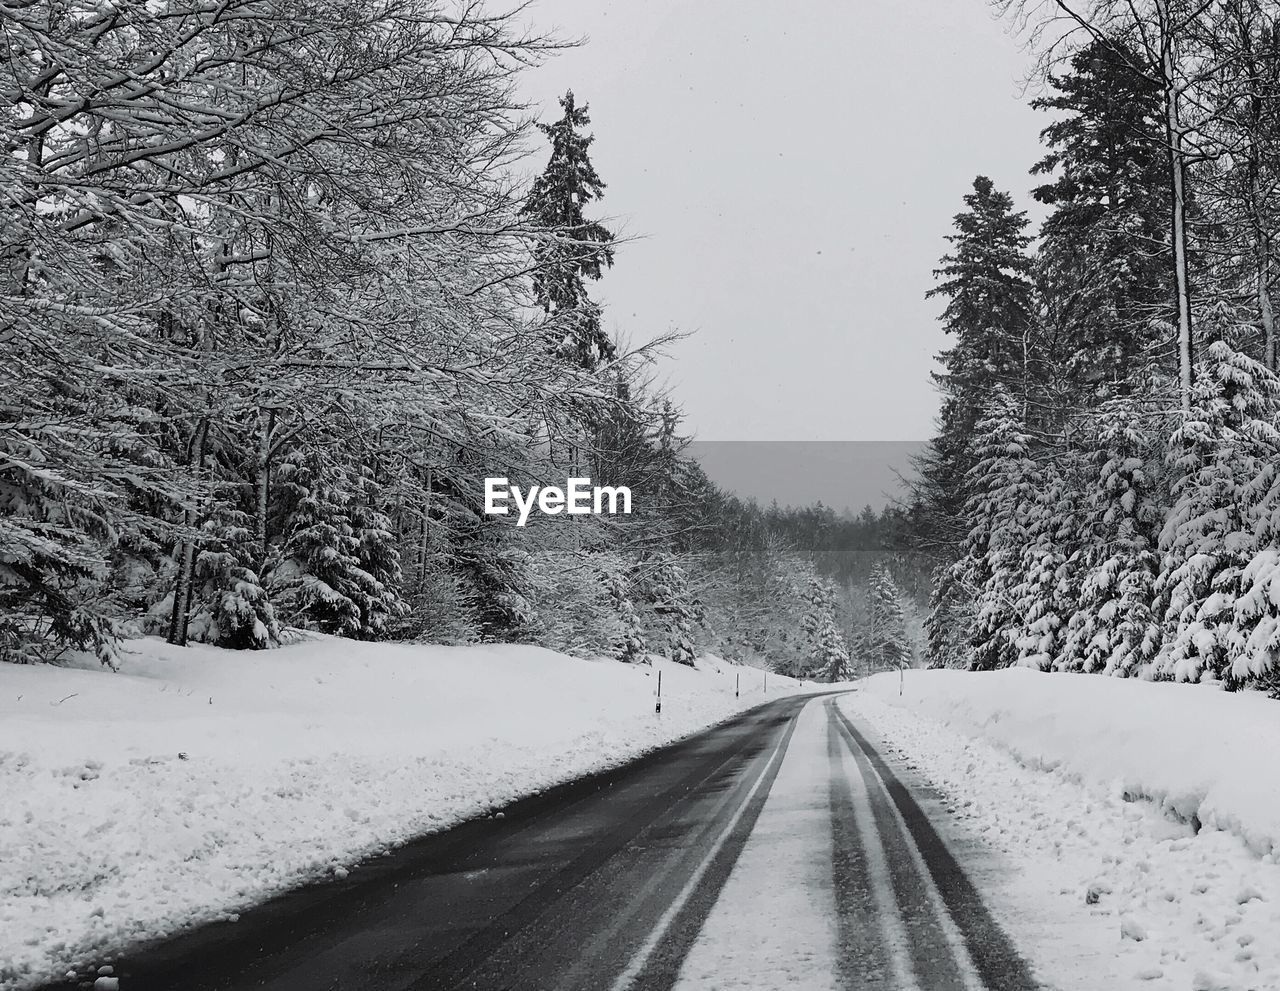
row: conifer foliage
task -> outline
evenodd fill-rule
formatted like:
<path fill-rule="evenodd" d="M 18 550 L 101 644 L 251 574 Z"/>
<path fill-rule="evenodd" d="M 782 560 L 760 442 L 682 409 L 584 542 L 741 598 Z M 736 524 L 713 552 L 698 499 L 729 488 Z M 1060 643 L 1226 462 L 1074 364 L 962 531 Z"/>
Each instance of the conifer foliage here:
<path fill-rule="evenodd" d="M 829 580 L 812 574 L 808 579 L 802 594 L 807 606 L 800 626 L 804 638 L 805 654 L 802 667 L 795 673 L 799 676 L 827 682 L 845 681 L 851 676 L 850 656 L 846 640 L 837 623 L 835 590 Z"/>
<path fill-rule="evenodd" d="M 889 670 L 911 667 L 914 659 L 912 647 L 908 637 L 905 623 L 902 592 L 894 581 L 888 566 L 883 562 L 876 565 L 871 575 L 870 586 L 869 627 L 865 644 L 866 660 L 872 670 Z"/>
<path fill-rule="evenodd" d="M 1031 170 L 1040 183 L 1032 194 L 1049 208 L 1034 256 L 1010 224 L 986 224 L 994 251 L 963 250 L 985 218 L 1014 218 L 1012 204 L 981 210 L 985 179 L 966 198 L 933 292 L 949 299 L 945 329 L 976 341 L 1023 342 L 1021 368 L 1004 361 L 965 366 L 958 348 L 942 356 L 943 411 L 909 511 L 918 543 L 941 555 L 927 620 L 932 664 L 977 668 L 1027 665 L 1050 670 L 1218 682 L 1231 690 L 1280 684 L 1280 574 L 1276 549 L 1280 432 L 1272 232 L 1280 219 L 1274 154 L 1280 121 L 1270 104 L 1280 73 L 1274 11 L 1246 1 L 1198 5 L 1097 3 L 1056 8 L 1081 30 L 1044 53 L 1044 91 L 1032 104 L 1055 115 L 1042 134 L 1047 153 Z M 1022 306 L 989 307 L 977 323 L 962 316 L 1006 292 L 1016 281 Z M 954 519 L 959 541 L 939 539 L 938 520 Z M 1000 5 L 1033 17 L 1034 5 L 1011 0 Z"/>
<path fill-rule="evenodd" d="M 530 191 L 523 211 L 545 236 L 537 250 L 533 283 L 536 300 L 552 318 L 548 332 L 558 336 L 557 353 L 588 370 L 614 356 L 615 348 L 602 327 L 600 310 L 586 294 L 585 279 L 599 280 L 605 267 L 612 265 L 614 236 L 601 222 L 585 217 L 585 207 L 602 196 L 605 185 L 592 164 L 588 152 L 594 137 L 582 131 L 591 123 L 587 104 L 578 105 L 571 90 L 559 101 L 564 117 L 552 124 L 538 125 L 552 144 L 550 160 Z"/>

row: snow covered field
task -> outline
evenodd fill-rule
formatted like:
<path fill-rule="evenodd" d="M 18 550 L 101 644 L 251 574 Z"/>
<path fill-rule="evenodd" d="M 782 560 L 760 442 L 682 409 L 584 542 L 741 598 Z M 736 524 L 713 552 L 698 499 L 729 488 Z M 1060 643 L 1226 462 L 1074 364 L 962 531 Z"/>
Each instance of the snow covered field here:
<path fill-rule="evenodd" d="M 1280 986 L 1280 781 L 1274 760 L 1280 752 L 1280 703 L 1258 696 L 1230 696 L 1204 686 L 1158 684 L 1095 676 L 1048 674 L 1016 669 L 986 674 L 939 671 L 909 672 L 900 698 L 897 675 L 877 676 L 840 703 L 872 724 L 888 744 L 939 790 L 970 832 L 986 839 L 1015 870 L 1002 878 L 995 905 L 1015 937 L 1031 950 L 1040 972 L 1065 990 L 1146 988 L 1173 991 L 1273 991 Z"/>
<path fill-rule="evenodd" d="M 762 672 L 706 658 L 696 670 L 657 660 L 652 667 L 575 659 L 536 647 L 486 646 L 456 648 L 379 644 L 324 638 L 267 652 L 231 652 L 208 647 L 171 648 L 156 639 L 134 642 L 121 672 L 0 665 L 0 986 L 7 991 L 62 975 L 74 961 L 103 963 L 111 948 L 238 912 L 276 891 L 327 875 L 343 876 L 361 859 L 546 787 L 621 762 L 798 686 L 770 673 L 765 696 Z M 663 711 L 654 715 L 657 671 L 662 670 Z M 733 696 L 737 673 L 741 674 L 742 696 Z"/>

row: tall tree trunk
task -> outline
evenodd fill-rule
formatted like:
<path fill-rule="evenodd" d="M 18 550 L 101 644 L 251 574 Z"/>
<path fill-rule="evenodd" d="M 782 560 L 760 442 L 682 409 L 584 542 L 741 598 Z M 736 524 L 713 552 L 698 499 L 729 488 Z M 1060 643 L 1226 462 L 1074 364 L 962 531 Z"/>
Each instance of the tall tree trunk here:
<path fill-rule="evenodd" d="M 1191 408 L 1193 329 L 1187 253 L 1186 216 L 1186 165 L 1185 140 L 1179 109 L 1181 90 L 1175 47 L 1174 31 L 1167 0 L 1156 0 L 1155 4 L 1160 21 L 1162 70 L 1166 119 L 1166 135 L 1169 151 L 1172 192 L 1172 220 L 1177 312 L 1180 395 L 1183 412 L 1189 412 Z"/>
<path fill-rule="evenodd" d="M 193 596 L 193 579 L 195 552 L 195 542 L 188 538 L 183 541 L 179 558 L 179 569 L 175 581 L 167 643 L 183 647 L 187 644 L 190 613 Z M 202 469 L 209 422 L 208 417 L 203 417 L 197 424 L 190 461 L 198 475 Z M 184 528 L 188 530 L 196 524 L 197 516 L 191 509 L 185 509 L 183 516 Z"/>
<path fill-rule="evenodd" d="M 258 552 L 258 569 L 260 570 L 267 557 L 270 536 L 268 522 L 272 450 L 271 446 L 275 423 L 275 413 L 273 409 L 264 415 L 260 410 L 258 417 L 259 430 L 258 447 L 255 462 L 255 540 Z"/>

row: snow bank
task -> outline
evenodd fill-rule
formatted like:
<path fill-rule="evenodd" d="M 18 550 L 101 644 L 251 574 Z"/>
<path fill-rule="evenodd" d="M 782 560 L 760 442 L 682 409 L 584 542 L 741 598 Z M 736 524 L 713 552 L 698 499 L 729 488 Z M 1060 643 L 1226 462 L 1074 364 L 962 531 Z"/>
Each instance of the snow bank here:
<path fill-rule="evenodd" d="M 659 660 L 652 667 L 576 659 L 531 646 L 452 647 L 367 644 L 324 638 L 271 651 L 250 653 L 195 646 L 178 650 L 153 639 L 136 642 L 120 673 L 0 664 L 0 989 L 33 985 L 130 942 L 164 935 L 190 924 L 228 916 L 282 889 L 328 874 L 341 876 L 359 860 L 560 782 L 614 765 L 766 700 L 762 672 L 705 658 L 696 670 Z M 770 674 L 768 695 L 797 689 L 794 681 Z M 661 669 L 663 712 L 655 716 L 653 695 Z M 741 674 L 742 696 L 734 697 L 734 674 Z"/>
<path fill-rule="evenodd" d="M 1005 744 L 918 711 L 940 704 L 933 688 L 947 682 L 957 694 L 967 691 L 952 673 L 909 679 L 904 706 L 884 682 L 841 698 L 840 707 L 870 726 L 899 776 L 925 780 L 937 798 L 935 821 L 996 915 L 1034 966 L 1038 979 L 1055 991 L 1276 991 L 1280 981 L 1280 867 L 1270 853 L 1258 858 L 1237 835 L 1217 829 L 1194 830 L 1145 801 L 1130 801 L 1109 782 L 1090 781 L 1067 770 L 1065 761 L 1052 770 L 1020 761 Z M 1003 676 L 960 675 L 996 694 L 1013 681 Z M 1262 776 L 1256 786 L 1275 790 L 1275 777 Z M 1072 675 L 1046 675 L 1047 683 L 1074 680 Z M 994 730 L 1008 721 L 999 718 L 987 724 Z M 1050 699 L 1044 711 L 1060 715 Z M 1082 734 L 1086 751 L 1093 744 Z"/>
<path fill-rule="evenodd" d="M 1031 767 L 1060 770 L 1082 782 L 1112 786 L 1124 797 L 1149 800 L 1179 819 L 1236 833 L 1258 854 L 1280 853 L 1280 776 L 1276 771 L 1276 755 L 1280 753 L 1280 703 L 1255 693 L 1228 694 L 1211 686 L 1147 682 L 1103 676 L 1050 674 L 1020 668 L 994 672 L 908 671 L 901 699 L 897 674 L 876 676 L 867 682 L 868 690 L 886 702 L 919 710 L 972 736 L 983 736 Z"/>

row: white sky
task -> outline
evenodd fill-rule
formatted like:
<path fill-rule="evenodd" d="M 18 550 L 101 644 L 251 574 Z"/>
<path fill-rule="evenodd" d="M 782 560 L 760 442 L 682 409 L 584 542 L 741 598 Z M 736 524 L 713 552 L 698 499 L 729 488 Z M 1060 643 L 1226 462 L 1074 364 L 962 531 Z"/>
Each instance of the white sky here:
<path fill-rule="evenodd" d="M 527 75 L 525 92 L 547 121 L 560 116 L 554 99 L 568 87 L 591 106 L 594 163 L 609 187 L 600 210 L 638 240 L 620 250 L 614 270 L 592 288 L 611 326 L 639 341 L 671 329 L 696 332 L 676 346 L 665 370 L 690 427 L 703 440 L 918 440 L 930 437 L 937 401 L 929 376 L 933 354 L 946 344 L 936 321 L 940 302 L 923 300 L 952 219 L 976 173 L 988 174 L 1026 209 L 1044 115 L 1030 110 L 1020 89 L 1029 59 L 982 0 L 534 0 L 525 18 L 538 27 L 589 40 Z"/>

